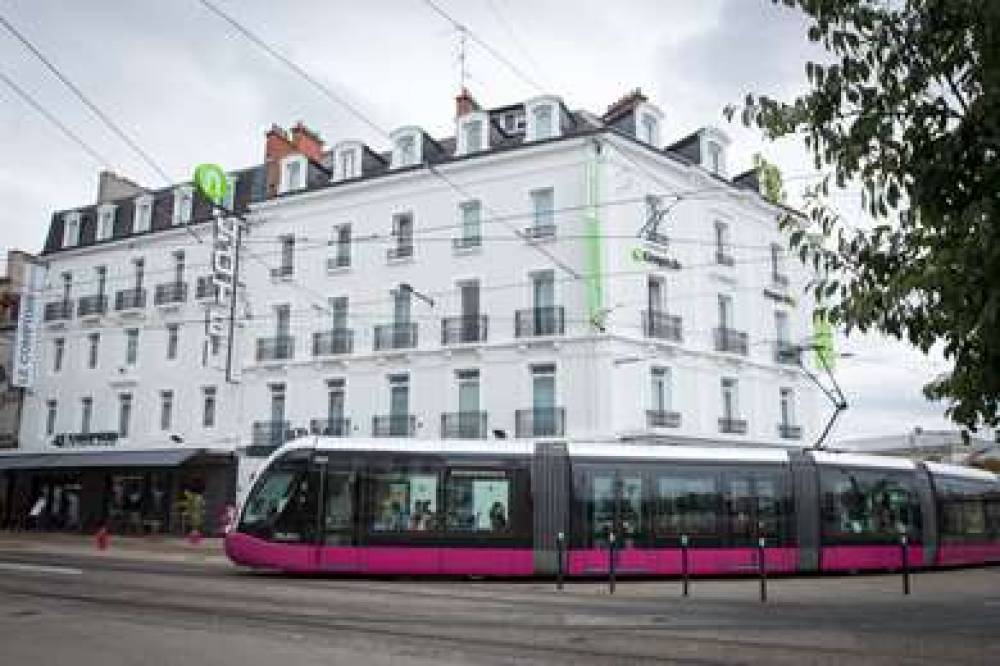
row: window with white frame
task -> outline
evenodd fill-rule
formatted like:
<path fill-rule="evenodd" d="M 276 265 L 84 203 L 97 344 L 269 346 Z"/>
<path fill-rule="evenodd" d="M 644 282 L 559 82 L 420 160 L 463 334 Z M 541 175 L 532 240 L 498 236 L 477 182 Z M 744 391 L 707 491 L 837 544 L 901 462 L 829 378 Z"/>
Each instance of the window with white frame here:
<path fill-rule="evenodd" d="M 98 364 L 98 358 L 100 338 L 100 334 L 95 332 L 88 334 L 88 344 L 87 367 L 90 369 L 95 369 Z"/>
<path fill-rule="evenodd" d="M 472 200 L 460 203 L 461 229 L 461 233 L 460 238 L 456 239 L 456 248 L 460 249 L 480 246 L 482 242 L 482 206 L 480 200 Z"/>
<path fill-rule="evenodd" d="M 334 248 L 334 255 L 328 259 L 328 269 L 341 268 L 345 268 L 351 266 L 351 251 L 352 233 L 351 224 L 346 223 L 334 226 L 332 237 L 330 243 Z"/>
<path fill-rule="evenodd" d="M 180 325 L 176 323 L 172 323 L 167 325 L 166 329 L 167 333 L 166 358 L 169 360 L 175 360 L 178 355 Z"/>
<path fill-rule="evenodd" d="M 73 211 L 65 214 L 63 217 L 63 247 L 74 247 L 80 244 L 81 213 L 77 211 Z"/>
<path fill-rule="evenodd" d="M 174 403 L 174 392 L 171 390 L 162 390 L 160 393 L 160 429 L 164 431 L 171 429 Z"/>
<path fill-rule="evenodd" d="M 83 434 L 88 434 L 91 432 L 93 412 L 93 397 L 85 397 L 81 399 L 81 427 L 80 432 Z"/>
<path fill-rule="evenodd" d="M 54 349 L 53 352 L 53 373 L 59 373 L 62 369 L 65 352 L 65 338 L 56 338 L 53 342 Z"/>
<path fill-rule="evenodd" d="M 190 222 L 192 218 L 193 206 L 193 188 L 188 185 L 183 185 L 176 188 L 174 192 L 172 223 L 175 226 L 186 224 Z"/>
<path fill-rule="evenodd" d="M 717 221 L 714 223 L 716 254 L 716 264 L 731 266 L 734 262 L 732 254 L 729 223 Z"/>
<path fill-rule="evenodd" d="M 125 366 L 134 366 L 137 362 L 139 338 L 139 330 L 135 328 L 130 329 L 126 329 L 125 333 L 126 341 L 125 358 L 124 362 Z"/>
<path fill-rule="evenodd" d="M 280 164 L 279 193 L 286 193 L 304 189 L 306 185 L 307 160 L 305 156 L 300 154 L 289 155 L 282 159 Z"/>
<path fill-rule="evenodd" d="M 136 197 L 134 204 L 133 233 L 141 233 L 149 231 L 151 228 L 153 205 L 153 198 L 150 194 L 146 194 Z"/>
<path fill-rule="evenodd" d="M 335 150 L 334 173 L 335 180 L 342 180 L 356 178 L 362 176 L 362 146 L 357 143 L 348 143 L 338 146 Z"/>
<path fill-rule="evenodd" d="M 539 97 L 525 102 L 524 108 L 527 119 L 527 133 L 528 141 L 541 141 L 559 136 L 560 132 L 559 120 L 560 104 L 558 97 Z"/>
<path fill-rule="evenodd" d="M 98 218 L 96 236 L 96 241 L 102 241 L 110 239 L 113 237 L 116 206 L 113 204 L 103 204 L 98 207 L 97 214 Z"/>
<path fill-rule="evenodd" d="M 664 367 L 653 367 L 650 372 L 651 386 L 651 393 L 650 410 L 659 413 L 663 413 L 672 411 L 672 372 L 670 368 Z"/>
<path fill-rule="evenodd" d="M 645 112 L 640 114 L 638 123 L 639 137 L 642 142 L 655 147 L 659 142 L 659 124 L 658 119 L 651 113 Z"/>
<path fill-rule="evenodd" d="M 49 399 L 46 403 L 46 413 L 45 432 L 46 436 L 54 436 L 57 419 L 57 401 L 53 399 Z"/>
<path fill-rule="evenodd" d="M 129 438 L 132 408 L 133 397 L 131 393 L 123 393 L 119 395 L 119 406 L 118 435 L 122 438 Z"/>
<path fill-rule="evenodd" d="M 713 173 L 719 175 L 724 175 L 725 170 L 724 155 L 723 148 L 721 144 L 715 141 L 708 141 L 706 144 L 706 154 L 707 152 L 706 167 Z"/>
<path fill-rule="evenodd" d="M 780 401 L 780 425 L 787 427 L 795 424 L 795 404 L 794 393 L 791 388 L 783 387 L 780 391 L 779 397 Z"/>
<path fill-rule="evenodd" d="M 412 129 L 398 131 L 393 134 L 393 143 L 392 168 L 399 168 L 411 166 L 418 164 L 421 160 L 421 148 L 420 141 L 421 137 L 419 131 Z"/>
<path fill-rule="evenodd" d="M 212 386 L 208 386 L 202 388 L 203 396 L 203 403 L 202 426 L 205 428 L 211 428 L 215 426 L 216 418 L 216 387 Z"/>
<path fill-rule="evenodd" d="M 459 124 L 460 131 L 459 136 L 459 154 L 469 154 L 478 152 L 488 147 L 488 116 L 481 112 L 473 112 L 460 119 Z"/>
<path fill-rule="evenodd" d="M 413 231 L 413 217 L 411 213 L 402 213 L 393 216 L 392 233 L 396 240 L 396 246 L 390 249 L 388 255 L 389 259 L 403 259 L 412 257 L 414 252 Z"/>
<path fill-rule="evenodd" d="M 724 419 L 729 420 L 737 419 L 739 414 L 738 383 L 737 379 L 730 377 L 726 377 L 721 379 L 722 401 L 722 415 Z"/>
<path fill-rule="evenodd" d="M 555 235 L 554 202 L 554 188 L 543 188 L 534 190 L 530 193 L 532 204 L 533 218 L 533 224 L 529 231 L 529 237 L 534 238 L 550 237 Z"/>

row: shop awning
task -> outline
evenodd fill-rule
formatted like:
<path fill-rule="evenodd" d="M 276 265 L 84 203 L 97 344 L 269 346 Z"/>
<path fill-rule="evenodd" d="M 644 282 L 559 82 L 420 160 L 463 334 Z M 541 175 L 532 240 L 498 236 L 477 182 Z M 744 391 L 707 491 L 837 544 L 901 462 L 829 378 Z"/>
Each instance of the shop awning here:
<path fill-rule="evenodd" d="M 119 468 L 117 467 L 176 467 L 196 457 L 207 457 L 219 462 L 231 459 L 233 454 L 225 452 L 214 452 L 203 449 L 163 449 L 161 450 L 124 450 L 50 453 L 42 454 L 10 454 L 0 456 L 0 470 L 25 469 Z"/>

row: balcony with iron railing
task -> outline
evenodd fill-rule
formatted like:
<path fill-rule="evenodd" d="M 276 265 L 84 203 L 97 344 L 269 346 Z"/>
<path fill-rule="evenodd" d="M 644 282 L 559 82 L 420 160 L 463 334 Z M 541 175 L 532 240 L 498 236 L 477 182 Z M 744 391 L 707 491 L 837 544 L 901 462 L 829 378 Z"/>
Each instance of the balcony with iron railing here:
<path fill-rule="evenodd" d="M 468 316 L 446 317 L 442 319 L 442 345 L 466 343 L 485 342 L 487 338 L 488 317 L 484 315 L 472 315 Z"/>
<path fill-rule="evenodd" d="M 565 410 L 562 406 L 552 408 L 535 408 L 516 410 L 515 415 L 515 429 L 517 438 L 564 436 L 565 432 Z"/>
<path fill-rule="evenodd" d="M 259 421 L 252 424 L 251 445 L 247 451 L 247 455 L 254 456 L 265 456 L 288 441 L 295 437 L 289 421 Z"/>
<path fill-rule="evenodd" d="M 414 437 L 416 429 L 416 416 L 411 414 L 390 414 L 388 415 L 377 415 L 372 417 L 372 437 Z"/>
<path fill-rule="evenodd" d="M 463 412 L 441 413 L 441 438 L 446 439 L 485 439 L 487 435 L 487 428 L 488 414 L 484 411 L 469 411 Z"/>
<path fill-rule="evenodd" d="M 778 432 L 780 439 L 799 440 L 802 436 L 802 426 L 786 423 L 778 423 Z"/>
<path fill-rule="evenodd" d="M 69 299 L 62 300 L 46 303 L 44 309 L 43 317 L 45 322 L 67 320 L 72 319 L 73 303 Z"/>
<path fill-rule="evenodd" d="M 646 337 L 676 342 L 681 342 L 682 338 L 682 321 L 680 316 L 675 315 L 671 315 L 661 311 L 651 310 L 642 311 L 642 325 L 644 333 Z"/>
<path fill-rule="evenodd" d="M 786 288 L 789 284 L 789 278 L 787 274 L 777 271 L 772 271 L 772 281 L 775 286 L 779 288 Z"/>
<path fill-rule="evenodd" d="M 797 345 L 783 341 L 776 341 L 774 347 L 774 359 L 776 363 L 783 364 L 798 365 L 801 355 L 801 348 Z"/>
<path fill-rule="evenodd" d="M 315 435 L 335 437 L 347 437 L 350 433 L 350 419 L 342 417 L 313 419 L 310 422 L 310 430 L 311 434 Z"/>
<path fill-rule="evenodd" d="M 108 302 L 108 297 L 104 294 L 95 294 L 81 297 L 78 299 L 77 313 L 78 317 L 102 315 L 107 314 Z"/>
<path fill-rule="evenodd" d="M 565 333 L 564 306 L 553 306 L 519 310 L 515 311 L 515 336 L 519 338 L 561 335 Z"/>
<path fill-rule="evenodd" d="M 718 250 L 716 253 L 716 264 L 724 266 L 730 266 L 730 267 L 734 265 L 734 257 L 728 252 L 724 250 Z"/>
<path fill-rule="evenodd" d="M 724 327 L 714 328 L 714 336 L 715 350 L 721 352 L 733 353 L 748 356 L 748 336 L 746 332 L 736 330 Z"/>
<path fill-rule="evenodd" d="M 342 253 L 338 252 L 333 256 L 327 258 L 326 266 L 328 271 L 335 271 L 341 269 L 347 268 L 351 266 L 351 255 L 348 253 Z"/>
<path fill-rule="evenodd" d="M 417 344 L 417 322 L 394 322 L 389 324 L 375 325 L 374 330 L 374 350 L 378 351 L 415 348 Z"/>
<path fill-rule="evenodd" d="M 526 227 L 523 231 L 524 238 L 529 241 L 534 241 L 551 239 L 556 236 L 556 224 L 538 224 Z"/>
<path fill-rule="evenodd" d="M 722 417 L 718 420 L 720 432 L 726 434 L 737 434 L 741 435 L 746 434 L 747 430 L 747 421 L 748 420 L 730 417 Z"/>
<path fill-rule="evenodd" d="M 294 268 L 292 264 L 284 264 L 270 269 L 270 274 L 272 279 L 290 278 L 294 272 Z"/>
<path fill-rule="evenodd" d="M 414 246 L 412 242 L 401 242 L 394 247 L 387 249 L 387 261 L 398 261 L 412 258 L 414 254 Z"/>
<path fill-rule="evenodd" d="M 145 308 L 146 302 L 146 290 L 143 288 L 133 288 L 131 289 L 120 290 L 116 293 L 115 304 L 115 311 L 121 311 Z"/>
<path fill-rule="evenodd" d="M 453 238 L 452 241 L 454 250 L 459 252 L 482 247 L 482 239 L 481 235 L 477 234 L 475 235 L 465 235 Z"/>
<path fill-rule="evenodd" d="M 161 283 L 156 285 L 154 292 L 154 303 L 157 305 L 163 305 L 183 303 L 187 300 L 188 288 L 188 283 L 181 281 L 173 281 L 175 282 Z"/>
<path fill-rule="evenodd" d="M 256 358 L 258 362 L 290 360 L 294 357 L 294 337 L 290 336 L 273 336 L 275 337 L 258 338 L 256 346 Z"/>
<path fill-rule="evenodd" d="M 216 297 L 217 287 L 211 276 L 202 276 L 197 278 L 196 285 L 196 291 L 195 296 L 197 300 Z"/>
<path fill-rule="evenodd" d="M 681 415 L 678 411 L 662 410 L 646 410 L 647 427 L 652 428 L 678 428 L 681 424 Z"/>
<path fill-rule="evenodd" d="M 353 352 L 353 329 L 333 329 L 326 331 L 313 333 L 313 341 L 312 352 L 313 356 L 328 356 L 345 354 L 349 354 Z"/>

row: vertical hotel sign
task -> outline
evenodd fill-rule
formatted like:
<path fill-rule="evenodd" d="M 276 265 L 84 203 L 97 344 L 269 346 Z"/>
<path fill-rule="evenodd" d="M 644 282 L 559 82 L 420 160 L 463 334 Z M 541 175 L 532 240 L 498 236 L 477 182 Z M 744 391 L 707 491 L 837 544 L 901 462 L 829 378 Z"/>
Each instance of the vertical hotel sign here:
<path fill-rule="evenodd" d="M 27 264 L 23 292 L 20 298 L 18 321 L 15 337 L 14 359 L 11 384 L 18 387 L 29 388 L 33 386 L 36 374 L 37 363 L 38 329 L 41 323 L 41 301 L 40 294 L 43 286 L 44 274 L 42 267 L 34 264 Z"/>
<path fill-rule="evenodd" d="M 211 281 L 215 289 L 215 301 L 207 316 L 206 326 L 208 335 L 215 337 L 221 337 L 225 334 L 226 324 L 224 312 L 220 308 L 229 304 L 233 300 L 235 283 L 235 258 L 237 239 L 237 221 L 224 216 L 221 206 L 226 196 L 229 185 L 225 172 L 216 164 L 202 164 L 196 167 L 194 174 L 194 182 L 200 194 L 213 204 L 214 221 L 213 228 L 213 242 L 211 258 Z"/>

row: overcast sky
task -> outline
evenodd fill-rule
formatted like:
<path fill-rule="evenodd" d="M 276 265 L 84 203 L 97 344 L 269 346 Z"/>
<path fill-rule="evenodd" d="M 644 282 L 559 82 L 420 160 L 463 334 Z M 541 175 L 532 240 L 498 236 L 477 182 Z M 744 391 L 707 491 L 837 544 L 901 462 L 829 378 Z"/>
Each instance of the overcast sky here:
<path fill-rule="evenodd" d="M 505 55 L 540 86 L 563 97 L 569 106 L 599 112 L 629 89 L 639 87 L 665 111 L 668 142 L 706 124 L 722 125 L 732 138 L 731 172 L 748 168 L 754 151 L 761 151 L 785 171 L 793 204 L 812 170 L 800 143 L 765 144 L 757 133 L 724 123 L 721 108 L 752 91 L 788 96 L 801 88 L 809 48 L 799 14 L 763 0 L 452 0 L 436 1 Z M 274 122 L 288 126 L 301 119 L 330 143 L 343 138 L 361 138 L 381 147 L 383 139 L 230 29 L 195 0 L 0 0 L 0 12 L 24 33 L 178 181 L 188 179 L 193 165 L 210 160 L 234 168 L 262 161 L 264 131 Z M 420 0 L 213 0 L 362 110 L 381 128 L 418 124 L 436 135 L 450 134 L 459 75 L 456 32 Z M 51 212 L 93 201 L 99 169 L 107 166 L 150 187 L 164 184 L 8 34 L 0 28 L 0 69 L 90 143 L 109 164 L 97 163 L 0 83 L 0 247 L 39 251 Z M 924 402 L 919 387 L 946 366 L 904 346 L 880 340 L 850 338 L 839 345 L 855 355 L 838 363 L 838 376 L 852 405 L 833 438 L 947 427 L 941 406 Z M 538 91 L 473 44 L 468 47 L 469 88 L 483 105 L 495 106 L 527 99 Z M 854 194 L 844 192 L 835 199 L 852 216 L 858 209 Z"/>

